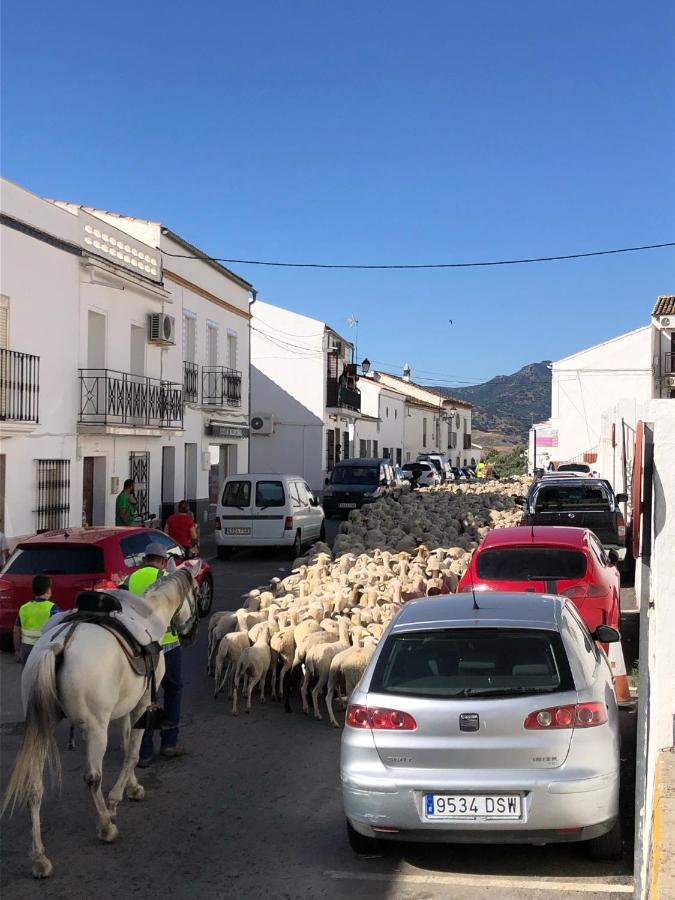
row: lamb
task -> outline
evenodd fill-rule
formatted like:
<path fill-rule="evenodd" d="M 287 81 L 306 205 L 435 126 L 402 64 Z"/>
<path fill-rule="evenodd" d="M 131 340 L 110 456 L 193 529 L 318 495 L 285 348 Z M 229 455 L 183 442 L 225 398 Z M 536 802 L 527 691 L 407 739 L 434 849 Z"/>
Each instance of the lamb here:
<path fill-rule="evenodd" d="M 218 647 L 216 658 L 214 700 L 226 685 L 228 695 L 231 696 L 234 671 L 239 658 L 244 649 L 251 645 L 248 631 L 236 631 L 224 635 Z"/>
<path fill-rule="evenodd" d="M 250 714 L 252 693 L 256 685 L 260 682 L 260 702 L 265 703 L 264 690 L 265 681 L 271 662 L 270 633 L 269 627 L 265 627 L 261 632 L 256 643 L 244 649 L 240 656 L 235 670 L 232 714 L 237 715 L 238 711 L 237 707 L 239 684 L 243 676 L 247 677 L 246 694 L 246 712 Z"/>
<path fill-rule="evenodd" d="M 212 674 L 216 652 L 224 635 L 233 631 L 238 627 L 238 621 L 234 612 L 227 611 L 225 612 L 217 612 L 213 614 L 209 622 L 208 646 L 207 657 L 207 670 L 208 674 Z"/>
<path fill-rule="evenodd" d="M 304 712 L 308 715 L 307 689 L 312 678 L 316 678 L 316 683 L 311 692 L 315 718 L 322 719 L 318 704 L 318 697 L 327 684 L 331 661 L 339 652 L 350 647 L 349 636 L 349 619 L 344 617 L 339 620 L 339 639 L 330 643 L 319 643 L 309 648 L 306 653 L 305 660 L 305 675 L 301 687 L 301 692 Z"/>

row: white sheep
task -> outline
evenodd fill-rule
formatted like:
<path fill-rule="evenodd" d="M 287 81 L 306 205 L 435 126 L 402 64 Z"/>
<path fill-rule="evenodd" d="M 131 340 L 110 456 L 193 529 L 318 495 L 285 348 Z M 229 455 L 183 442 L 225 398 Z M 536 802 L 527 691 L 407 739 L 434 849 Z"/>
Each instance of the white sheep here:
<path fill-rule="evenodd" d="M 259 682 L 260 686 L 260 702 L 265 703 L 264 691 L 265 681 L 271 662 L 270 633 L 269 627 L 265 627 L 261 632 L 255 644 L 245 648 L 242 652 L 237 663 L 234 679 L 233 701 L 232 714 L 237 715 L 237 706 L 239 687 L 242 677 L 246 677 L 247 681 L 246 688 L 246 712 L 251 713 L 251 699 L 254 688 Z"/>
<path fill-rule="evenodd" d="M 338 653 L 350 647 L 349 634 L 349 619 L 344 617 L 339 620 L 339 639 L 330 643 L 320 643 L 313 646 L 308 649 L 305 656 L 305 674 L 301 686 L 303 712 L 308 713 L 307 691 L 311 681 L 314 677 L 317 681 L 311 691 L 314 714 L 317 720 L 322 718 L 319 708 L 318 701 L 319 696 L 326 686 L 328 680 L 331 662 Z"/>

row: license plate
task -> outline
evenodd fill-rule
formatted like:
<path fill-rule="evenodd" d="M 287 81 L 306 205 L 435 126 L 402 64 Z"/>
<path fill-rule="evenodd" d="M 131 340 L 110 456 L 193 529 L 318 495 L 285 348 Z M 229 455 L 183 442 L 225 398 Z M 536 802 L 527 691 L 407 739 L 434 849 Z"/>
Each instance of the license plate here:
<path fill-rule="evenodd" d="M 355 509 L 356 507 L 356 503 L 343 503 L 345 502 L 337 504 L 339 508 L 350 509 Z"/>
<path fill-rule="evenodd" d="M 247 527 L 229 527 L 225 529 L 225 533 L 229 535 L 247 535 L 251 533 L 251 528 Z"/>
<path fill-rule="evenodd" d="M 425 818 L 430 820 L 465 819 L 521 819 L 521 797 L 517 795 L 485 795 L 463 794 L 456 795 L 438 794 L 425 794 L 424 799 L 424 806 Z"/>

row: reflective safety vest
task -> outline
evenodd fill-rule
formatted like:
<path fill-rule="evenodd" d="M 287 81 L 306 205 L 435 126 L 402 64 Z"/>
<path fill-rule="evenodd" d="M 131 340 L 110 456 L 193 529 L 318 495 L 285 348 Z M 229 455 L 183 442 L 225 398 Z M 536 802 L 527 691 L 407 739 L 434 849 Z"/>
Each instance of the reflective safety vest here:
<path fill-rule="evenodd" d="M 476 476 L 479 478 L 483 477 L 486 468 L 485 464 L 481 462 L 481 463 L 478 464 L 476 471 Z"/>
<path fill-rule="evenodd" d="M 34 645 L 40 637 L 42 628 L 49 619 L 51 615 L 51 611 L 55 604 L 52 601 L 44 599 L 31 601 L 22 605 L 19 611 L 19 619 L 21 627 L 21 642 L 28 645 Z"/>
<path fill-rule="evenodd" d="M 128 588 L 131 593 L 140 596 L 160 577 L 166 577 L 167 574 L 153 566 L 145 566 L 135 571 L 127 580 Z M 178 636 L 176 632 L 169 627 L 162 638 L 160 642 L 163 648 L 167 649 L 178 644 Z"/>

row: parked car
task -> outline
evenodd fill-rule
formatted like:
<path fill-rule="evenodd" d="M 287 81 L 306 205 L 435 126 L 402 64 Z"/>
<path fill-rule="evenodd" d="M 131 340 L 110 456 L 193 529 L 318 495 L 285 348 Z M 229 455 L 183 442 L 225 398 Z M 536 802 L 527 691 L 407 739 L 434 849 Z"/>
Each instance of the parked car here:
<path fill-rule="evenodd" d="M 594 858 L 620 859 L 622 852 L 619 813 L 619 723 L 609 662 L 595 641 L 612 642 L 620 639 L 617 630 L 602 624 L 592 636 L 572 603 L 565 598 L 528 594 L 493 594 L 484 605 L 463 594 L 408 601 L 392 621 L 349 701 L 341 746 L 342 793 L 350 844 L 357 853 L 377 852 L 386 840 L 542 844 L 585 840 Z"/>
<path fill-rule="evenodd" d="M 122 581 L 129 574 L 141 566 L 146 547 L 152 542 L 161 543 L 179 564 L 184 560 L 184 553 L 181 547 L 163 532 L 151 528 L 101 526 L 69 529 L 41 533 L 19 542 L 0 574 L 0 632 L 12 631 L 19 607 L 32 598 L 32 579 L 37 574 L 48 574 L 52 581 L 52 599 L 62 610 L 74 608 L 76 595 L 81 591 L 95 588 L 100 581 Z M 213 575 L 208 562 L 201 560 L 202 566 L 198 579 L 200 586 L 199 607 L 200 615 L 205 616 L 210 612 L 213 599 Z"/>
<path fill-rule="evenodd" d="M 399 465 L 393 467 L 395 480 L 400 491 L 400 495 L 408 493 L 412 490 L 412 473 L 408 471 L 404 471 Z"/>
<path fill-rule="evenodd" d="M 590 631 L 604 623 L 620 629 L 620 577 L 616 563 L 618 559 L 612 550 L 608 555 L 594 533 L 587 528 L 534 526 L 494 529 L 487 534 L 473 555 L 468 568 L 458 584 L 457 592 L 484 591 L 529 591 L 563 595 L 572 600 Z"/>
<path fill-rule="evenodd" d="M 601 541 L 606 550 L 613 549 L 618 555 L 618 559 L 623 560 L 626 553 L 625 539 L 626 533 L 625 521 L 618 504 L 627 500 L 627 495 L 614 493 L 608 481 L 603 479 L 580 477 L 542 479 L 533 483 L 526 498 L 516 500 L 524 506 L 523 525 L 545 525 L 585 527 L 591 529 Z"/>
<path fill-rule="evenodd" d="M 324 509 L 300 475 L 250 473 L 226 477 L 223 483 L 216 511 L 215 537 L 218 559 L 226 559 L 235 549 L 247 547 L 280 546 L 289 548 L 291 559 L 300 556 L 303 546 L 317 540 L 325 540 Z"/>
<path fill-rule="evenodd" d="M 327 516 L 348 512 L 383 497 L 392 497 L 399 500 L 402 489 L 395 477 L 393 468 L 389 459 L 381 458 L 357 458 L 341 461 L 335 464 L 330 476 L 326 481 L 323 498 L 323 505 Z"/>
<path fill-rule="evenodd" d="M 452 480 L 452 467 L 447 457 L 443 454 L 429 453 L 418 453 L 416 461 L 420 462 L 422 461 L 431 462 L 436 469 L 440 477 L 442 483 Z"/>
<path fill-rule="evenodd" d="M 406 462 L 402 468 L 405 471 L 411 472 L 413 477 L 413 487 L 427 487 L 436 485 L 441 483 L 441 477 L 437 469 L 431 461 L 422 461 L 418 462 Z"/>

